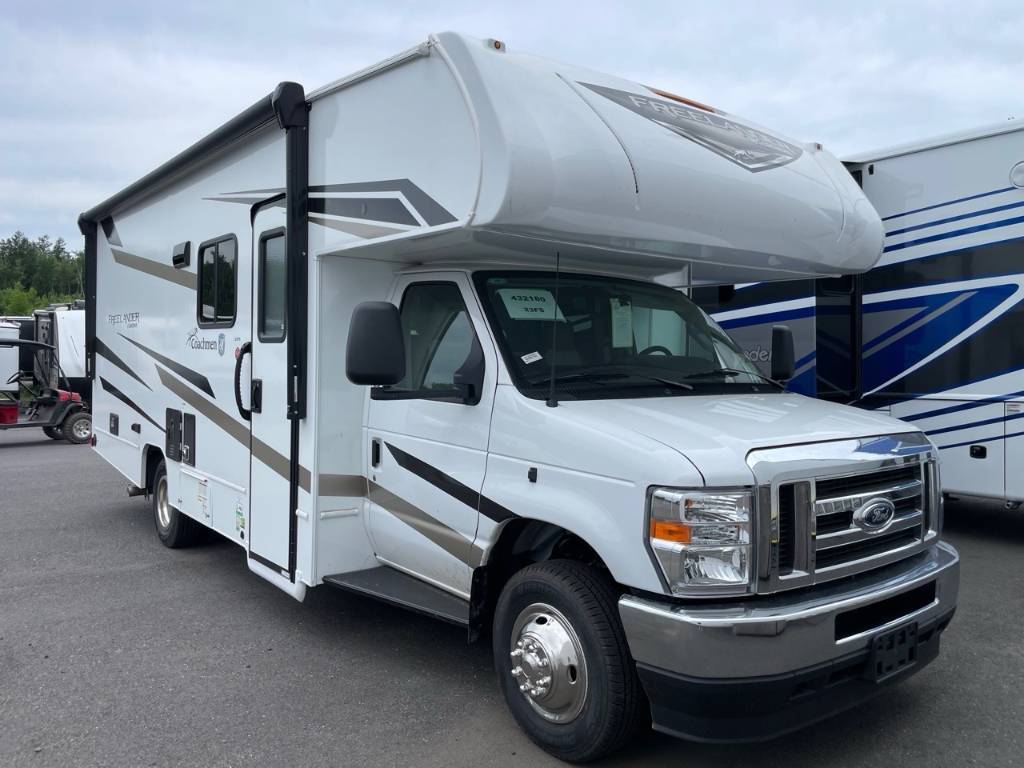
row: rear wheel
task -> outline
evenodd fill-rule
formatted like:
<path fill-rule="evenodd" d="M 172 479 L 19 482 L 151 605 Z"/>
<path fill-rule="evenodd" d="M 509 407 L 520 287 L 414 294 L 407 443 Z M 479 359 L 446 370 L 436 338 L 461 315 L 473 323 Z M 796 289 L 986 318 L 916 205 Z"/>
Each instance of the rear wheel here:
<path fill-rule="evenodd" d="M 48 427 L 43 427 L 44 434 L 52 439 L 56 440 L 60 440 L 64 439 L 64 436 L 62 430 L 56 427 L 46 426 Z"/>
<path fill-rule="evenodd" d="M 154 520 L 158 536 L 163 544 L 170 548 L 181 548 L 190 546 L 196 542 L 201 532 L 200 525 L 171 505 L 169 499 L 166 465 L 162 460 L 154 475 L 152 498 Z"/>
<path fill-rule="evenodd" d="M 65 418 L 62 424 L 61 430 L 62 436 L 70 442 L 76 444 L 82 444 L 89 441 L 91 434 L 91 417 L 89 413 L 84 411 L 76 411 Z"/>
<path fill-rule="evenodd" d="M 500 687 L 517 722 L 534 742 L 556 757 L 573 762 L 591 761 L 614 751 L 631 738 L 648 714 L 644 697 L 618 616 L 617 595 L 609 578 L 597 569 L 575 561 L 557 560 L 530 565 L 513 576 L 499 598 L 494 618 L 493 647 Z"/>

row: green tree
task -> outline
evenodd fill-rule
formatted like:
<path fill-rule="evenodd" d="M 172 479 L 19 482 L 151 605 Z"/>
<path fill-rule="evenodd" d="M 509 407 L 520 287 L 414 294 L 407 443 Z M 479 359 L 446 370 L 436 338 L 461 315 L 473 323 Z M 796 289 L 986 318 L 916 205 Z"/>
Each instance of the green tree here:
<path fill-rule="evenodd" d="M 0 314 L 15 315 L 30 314 L 32 310 L 54 303 L 71 301 L 84 295 L 84 254 L 80 252 L 70 252 L 62 238 L 52 242 L 46 235 L 32 241 L 22 233 L 17 232 L 9 237 L 0 240 Z"/>

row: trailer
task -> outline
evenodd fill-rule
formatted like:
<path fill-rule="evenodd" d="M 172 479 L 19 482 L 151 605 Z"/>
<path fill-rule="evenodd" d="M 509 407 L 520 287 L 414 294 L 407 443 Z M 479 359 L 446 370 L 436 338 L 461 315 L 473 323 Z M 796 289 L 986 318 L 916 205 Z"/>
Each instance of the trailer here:
<path fill-rule="evenodd" d="M 895 419 L 791 394 L 751 366 L 725 333 L 674 286 L 857 273 L 874 266 L 882 247 L 882 222 L 840 163 L 819 145 L 796 142 L 733 115 L 656 88 L 509 50 L 503 42 L 443 33 L 378 64 L 309 93 L 286 82 L 189 149 L 80 217 L 86 256 L 86 367 L 94 386 L 94 446 L 129 482 L 129 494 L 150 496 L 157 535 L 169 547 L 186 546 L 206 527 L 237 543 L 250 570 L 300 601 L 310 588 L 342 588 L 453 622 L 493 645 L 500 688 L 517 722 L 541 747 L 566 760 L 591 760 L 624 744 L 641 722 L 683 737 L 724 741 L 768 738 L 846 708 L 934 660 L 957 601 L 959 556 L 943 542 L 934 447 L 919 430 Z M 792 373 L 792 334 L 774 330 L 775 379 Z"/>
<path fill-rule="evenodd" d="M 32 317 L 34 339 L 52 346 L 56 352 L 52 355 L 41 355 L 37 357 L 39 368 L 36 374 L 54 388 L 58 387 L 62 376 L 66 381 L 66 385 L 88 402 L 91 398 L 91 389 L 85 369 L 85 319 L 84 302 L 79 301 L 71 303 L 52 305 L 44 309 L 34 310 Z M 60 370 L 56 363 L 59 358 Z"/>
<path fill-rule="evenodd" d="M 948 495 L 997 499 L 1016 509 L 1024 499 L 1024 479 L 1018 471 L 1024 456 L 1024 344 L 1019 335 L 1024 313 L 1024 121 L 1009 122 L 853 156 L 845 164 L 881 216 L 887 231 L 884 251 L 878 266 L 860 276 L 696 289 L 692 296 L 722 324 L 764 371 L 770 363 L 768 350 L 772 324 L 786 321 L 794 331 L 798 368 L 792 390 L 884 412 L 918 425 L 937 444 L 942 458 L 943 489 Z"/>

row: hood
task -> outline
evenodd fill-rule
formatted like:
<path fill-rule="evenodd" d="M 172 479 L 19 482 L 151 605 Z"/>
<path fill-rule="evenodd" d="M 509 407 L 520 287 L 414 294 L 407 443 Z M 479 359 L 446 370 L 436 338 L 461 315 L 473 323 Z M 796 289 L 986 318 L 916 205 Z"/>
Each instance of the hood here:
<path fill-rule="evenodd" d="M 783 394 L 694 396 L 616 400 L 561 401 L 559 405 L 590 426 L 600 430 L 603 424 L 606 430 L 619 431 L 624 427 L 677 450 L 692 462 L 709 486 L 724 486 L 751 483 L 752 475 L 746 464 L 746 454 L 755 449 L 920 431 L 910 424 L 872 412 L 788 393 Z"/>

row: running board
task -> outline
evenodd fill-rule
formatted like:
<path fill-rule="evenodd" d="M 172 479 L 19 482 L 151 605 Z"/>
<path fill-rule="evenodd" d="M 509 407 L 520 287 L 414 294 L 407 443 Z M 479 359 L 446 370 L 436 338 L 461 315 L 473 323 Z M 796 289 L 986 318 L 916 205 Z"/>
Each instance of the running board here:
<path fill-rule="evenodd" d="M 404 608 L 461 626 L 469 626 L 469 602 L 463 599 L 386 565 L 360 571 L 326 576 L 322 579 L 326 584 L 352 592 L 376 598 Z"/>

